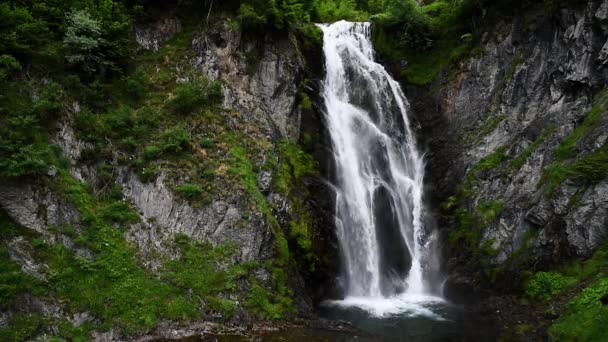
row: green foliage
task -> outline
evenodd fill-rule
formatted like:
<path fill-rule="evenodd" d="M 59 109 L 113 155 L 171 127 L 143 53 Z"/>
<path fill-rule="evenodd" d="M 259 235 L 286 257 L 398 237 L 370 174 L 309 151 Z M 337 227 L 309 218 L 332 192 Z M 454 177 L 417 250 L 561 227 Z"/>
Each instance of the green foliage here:
<path fill-rule="evenodd" d="M 24 341 L 29 340 L 36 336 L 37 332 L 45 326 L 45 322 L 44 318 L 37 314 L 17 314 L 11 318 L 7 327 L 0 328 L 0 340 L 7 341 Z"/>
<path fill-rule="evenodd" d="M 597 183 L 608 176 L 608 144 L 605 144 L 593 152 L 580 158 L 568 168 L 568 177 L 585 181 L 592 184 Z"/>
<path fill-rule="evenodd" d="M 574 160 L 571 159 L 577 155 L 576 147 L 579 142 L 585 139 L 599 124 L 606 111 L 608 104 L 608 98 L 605 91 L 597 95 L 594 107 L 586 116 L 580 125 L 560 143 L 555 152 L 557 159 L 546 168 L 541 180 L 541 184 L 546 184 L 545 191 L 545 196 L 549 198 L 551 197 L 555 189 L 567 179 L 575 179 L 590 184 L 594 184 L 604 179 L 608 176 L 608 144 L 605 144 L 588 154 L 580 156 Z"/>
<path fill-rule="evenodd" d="M 562 340 L 567 341 L 602 341 L 608 339 L 608 330 L 605 328 L 608 323 L 608 306 L 603 304 L 600 299 L 608 293 L 608 278 L 603 277 L 594 282 L 586 288 L 572 300 L 568 304 L 565 312 L 549 329 L 549 335 L 552 340 L 558 341 Z"/>
<path fill-rule="evenodd" d="M 472 210 L 468 210 L 465 208 L 460 208 L 455 211 L 455 215 L 458 225 L 451 230 L 449 234 L 450 242 L 454 245 L 464 244 L 472 254 L 476 256 L 482 252 L 492 252 L 488 246 L 479 247 L 482 232 L 485 227 L 495 221 L 501 215 L 503 208 L 503 202 L 498 200 L 491 201 L 482 201 L 477 207 Z"/>
<path fill-rule="evenodd" d="M 414 0 L 400 1 L 389 1 L 383 2 L 380 13 L 371 17 L 374 24 L 373 39 L 376 49 L 380 55 L 394 60 L 407 60 L 408 65 L 401 71 L 401 75 L 407 82 L 418 85 L 425 85 L 435 79 L 439 72 L 455 64 L 473 53 L 473 49 L 475 37 L 470 34 L 469 20 L 477 5 L 476 0 L 465 0 L 461 1 L 441 0 L 422 6 L 417 5 Z"/>
<path fill-rule="evenodd" d="M 268 291 L 258 284 L 253 284 L 251 290 L 250 295 L 247 300 L 246 305 L 258 315 L 261 319 L 282 319 L 287 312 L 285 308 L 291 306 L 292 304 L 290 299 L 286 297 L 279 297 L 279 301 L 275 302 L 272 295 Z"/>
<path fill-rule="evenodd" d="M 274 181 L 274 185 L 277 190 L 285 194 L 288 194 L 293 185 L 303 177 L 317 174 L 317 163 L 313 157 L 302 150 L 298 145 L 285 140 L 279 142 L 279 163 L 277 172 Z"/>
<path fill-rule="evenodd" d="M 27 274 L 22 272 L 20 267 L 15 262 L 11 260 L 8 251 L 5 246 L 1 245 L 0 248 L 0 308 L 7 308 L 13 301 L 17 295 L 27 293 L 38 294 L 42 294 L 39 280 Z M 7 229 L 8 222 L 2 222 L 1 225 L 2 225 L 1 229 Z"/>
<path fill-rule="evenodd" d="M 177 153 L 184 151 L 189 148 L 191 139 L 190 132 L 181 127 L 174 127 L 176 128 L 166 130 L 162 133 L 161 138 L 161 149 L 166 152 L 170 152 Z"/>
<path fill-rule="evenodd" d="M 66 21 L 67 25 L 63 42 L 64 48 L 66 53 L 65 57 L 67 62 L 78 70 L 82 71 L 85 75 L 104 74 L 110 72 L 121 72 L 130 51 L 128 33 L 130 26 L 128 16 L 124 13 L 121 5 L 110 1 L 106 1 L 103 5 L 94 9 L 93 13 L 87 8 L 75 9 L 68 13 Z"/>
<path fill-rule="evenodd" d="M 227 264 L 234 253 L 234 247 L 221 245 L 214 248 L 209 243 L 196 242 L 192 243 L 185 241 L 188 237 L 182 236 L 175 237 L 181 253 L 179 259 L 168 261 L 165 266 L 167 271 L 163 275 L 170 283 L 185 292 L 190 289 L 207 304 L 207 309 L 222 313 L 227 318 L 231 316 L 237 303 L 217 297 L 222 293 L 235 290 L 237 280 L 245 275 L 245 268 L 241 265 L 233 265 L 223 268 L 217 265 Z M 171 301 L 171 316 L 195 317 L 197 313 L 189 302 L 179 298 Z"/>
<path fill-rule="evenodd" d="M 306 217 L 303 217 L 296 221 L 292 221 L 290 224 L 291 231 L 290 232 L 291 237 L 295 239 L 299 248 L 305 253 L 305 257 L 310 261 L 313 257 L 312 252 L 312 243 L 310 234 L 309 229 L 310 222 L 310 218 Z"/>
<path fill-rule="evenodd" d="M 202 137 L 199 141 L 199 145 L 203 148 L 210 149 L 215 147 L 215 143 L 212 137 Z"/>
<path fill-rule="evenodd" d="M 160 156 L 161 152 L 162 154 L 162 150 L 159 146 L 151 145 L 144 148 L 143 155 L 144 159 L 149 160 L 153 160 Z"/>
<path fill-rule="evenodd" d="M 316 19 L 321 22 L 334 22 L 339 20 L 358 21 L 364 21 L 368 19 L 369 15 L 364 11 L 357 9 L 357 3 L 353 0 L 322 0 L 317 3 L 316 10 Z"/>
<path fill-rule="evenodd" d="M 526 288 L 526 294 L 533 298 L 543 300 L 548 300 L 564 291 L 565 290 L 574 286 L 577 282 L 576 278 L 563 276 L 562 274 L 555 272 L 537 272 L 528 282 Z"/>
<path fill-rule="evenodd" d="M 247 30 L 259 30 L 265 28 L 272 28 L 280 30 L 285 29 L 289 29 L 298 25 L 310 22 L 310 14 L 313 10 L 314 0 L 243 0 L 240 5 L 238 17 L 243 28 Z"/>
<path fill-rule="evenodd" d="M 222 98 L 222 91 L 221 84 L 217 81 L 211 81 L 205 78 L 194 77 L 193 79 L 188 82 L 178 84 L 175 90 L 175 96 L 169 101 L 168 106 L 172 112 L 185 115 L 190 114 L 206 106 L 209 106 L 220 103 Z"/>
<path fill-rule="evenodd" d="M 466 205 L 465 201 L 475 193 L 475 187 L 480 177 L 486 172 L 497 169 L 507 159 L 506 152 L 506 147 L 501 147 L 491 154 L 483 158 L 477 163 L 471 166 L 464 178 L 463 183 L 459 186 L 455 195 L 448 198 L 442 205 L 443 209 L 449 212 L 451 217 L 457 224 L 449 233 L 449 239 L 452 246 L 467 246 L 463 249 L 459 247 L 461 252 L 470 253 L 474 256 L 484 255 L 492 257 L 495 252 L 491 245 L 491 241 L 486 241 L 485 245 L 480 246 L 483 229 L 495 221 L 501 214 L 503 210 L 503 202 L 499 200 L 480 201 L 476 207 L 471 208 Z"/>
<path fill-rule="evenodd" d="M 189 199 L 193 199 L 197 198 L 201 196 L 203 192 L 202 186 L 195 184 L 184 183 L 177 186 L 176 185 L 176 189 L 177 193 L 184 197 Z"/>
<path fill-rule="evenodd" d="M 136 214 L 128 203 L 118 200 L 119 201 L 114 201 L 102 208 L 100 214 L 103 219 L 109 222 L 117 223 L 122 224 L 131 224 L 136 223 L 140 221 L 139 216 Z"/>
<path fill-rule="evenodd" d="M 260 191 L 257 184 L 257 178 L 250 160 L 249 161 L 247 149 L 241 146 L 235 146 L 230 150 L 231 156 L 231 163 L 229 172 L 239 178 L 245 190 L 253 204 L 265 215 L 267 219 L 274 221 L 275 220 L 270 210 L 270 206 L 263 195 Z"/>
<path fill-rule="evenodd" d="M 596 104 L 590 112 L 586 116 L 582 123 L 576 127 L 574 131 L 565 138 L 556 149 L 556 155 L 560 161 L 562 161 L 574 157 L 576 154 L 575 148 L 577 143 L 591 130 L 599 124 L 602 113 L 606 108 L 602 108 L 606 105 L 605 101 L 601 104 Z"/>

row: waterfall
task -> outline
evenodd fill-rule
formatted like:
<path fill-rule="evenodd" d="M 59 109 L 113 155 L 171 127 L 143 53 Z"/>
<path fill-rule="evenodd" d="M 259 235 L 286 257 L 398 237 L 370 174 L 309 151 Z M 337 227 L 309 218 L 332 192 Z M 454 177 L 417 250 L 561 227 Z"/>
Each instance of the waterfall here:
<path fill-rule="evenodd" d="M 393 298 L 406 295 L 432 295 L 438 293 L 439 283 L 437 254 L 435 250 L 436 238 L 432 225 L 427 225 L 423 200 L 424 162 L 415 142 L 407 115 L 408 103 L 400 86 L 375 59 L 370 36 L 370 24 L 341 21 L 330 25 L 320 24 L 324 37 L 323 47 L 326 63 L 326 76 L 323 86 L 326 124 L 331 137 L 335 169 L 336 207 L 336 226 L 343 266 L 344 291 L 347 299 L 358 298 L 362 300 Z"/>

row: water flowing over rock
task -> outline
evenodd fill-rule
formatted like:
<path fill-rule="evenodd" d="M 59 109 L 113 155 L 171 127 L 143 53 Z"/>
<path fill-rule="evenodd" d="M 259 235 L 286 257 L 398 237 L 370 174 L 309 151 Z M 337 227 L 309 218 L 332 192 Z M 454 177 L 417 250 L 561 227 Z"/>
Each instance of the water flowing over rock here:
<path fill-rule="evenodd" d="M 417 149 L 407 116 L 408 105 L 399 85 L 380 64 L 374 63 L 370 35 L 370 24 L 341 21 L 330 25 L 320 25 L 324 32 L 324 49 L 326 60 L 326 77 L 322 88 L 326 109 L 326 120 L 331 137 L 336 168 L 336 226 L 344 267 L 345 295 L 355 297 L 385 297 L 403 293 L 436 293 L 438 289 L 437 279 L 438 266 L 435 262 L 435 237 L 433 227 L 424 227 L 423 180 L 424 163 Z"/>

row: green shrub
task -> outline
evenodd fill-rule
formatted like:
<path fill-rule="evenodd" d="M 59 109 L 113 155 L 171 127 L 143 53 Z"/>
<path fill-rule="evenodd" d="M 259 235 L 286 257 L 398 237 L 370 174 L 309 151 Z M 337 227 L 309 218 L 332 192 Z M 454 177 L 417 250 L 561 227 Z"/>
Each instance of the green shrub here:
<path fill-rule="evenodd" d="M 334 22 L 339 20 L 360 21 L 364 21 L 368 19 L 369 15 L 364 11 L 358 9 L 354 0 L 320 0 L 316 7 L 316 19 L 321 22 Z"/>
<path fill-rule="evenodd" d="M 281 298 L 275 302 L 272 295 L 268 291 L 258 284 L 253 284 L 250 291 L 249 297 L 247 298 L 246 305 L 262 319 L 271 319 L 275 320 L 283 318 L 287 312 L 285 307 L 290 305 L 290 300 L 287 298 Z"/>
<path fill-rule="evenodd" d="M 110 222 L 125 224 L 131 224 L 139 222 L 140 220 L 139 216 L 135 213 L 129 204 L 122 201 L 116 201 L 111 203 L 102 209 L 101 216 L 104 219 Z"/>
<path fill-rule="evenodd" d="M 603 341 L 608 340 L 608 330 L 605 325 L 608 324 L 608 306 L 601 303 L 601 298 L 608 293 L 608 278 L 604 277 L 594 282 L 586 288 L 569 302 L 564 313 L 558 318 L 548 330 L 551 340 L 558 341 Z"/>
<path fill-rule="evenodd" d="M 166 152 L 178 153 L 188 149 L 190 142 L 190 132 L 181 127 L 175 127 L 175 128 L 164 131 L 161 136 L 161 149 Z"/>
<path fill-rule="evenodd" d="M 199 197 L 203 193 L 203 189 L 200 185 L 194 184 L 185 183 L 177 186 L 176 187 L 176 191 L 181 195 L 189 199 L 194 199 Z"/>
<path fill-rule="evenodd" d="M 149 160 L 153 160 L 159 157 L 162 152 L 162 149 L 157 146 L 153 145 L 151 145 L 144 148 L 143 155 L 144 159 Z"/>
<path fill-rule="evenodd" d="M 203 148 L 210 149 L 215 148 L 215 143 L 212 137 L 202 137 L 199 141 L 199 145 Z"/>
<path fill-rule="evenodd" d="M 37 314 L 29 314 L 19 313 L 11 317 L 7 327 L 0 328 L 0 340 L 7 341 L 27 341 L 33 339 L 46 324 L 45 319 L 41 316 Z"/>
<path fill-rule="evenodd" d="M 141 69 L 137 69 L 127 77 L 124 78 L 122 83 L 124 84 L 124 91 L 128 96 L 129 99 L 134 103 L 139 103 L 148 94 L 149 90 L 149 86 L 147 78 L 145 72 Z"/>
<path fill-rule="evenodd" d="M 526 291 L 527 295 L 533 298 L 543 300 L 548 300 L 564 291 L 565 290 L 577 284 L 577 282 L 575 278 L 563 276 L 562 274 L 555 272 L 538 272 L 527 282 Z"/>
<path fill-rule="evenodd" d="M 195 78 L 188 82 L 179 84 L 175 90 L 175 95 L 169 102 L 168 106 L 172 112 L 180 114 L 190 114 L 206 106 L 210 106 L 219 103 L 222 98 L 222 91 L 221 84 L 216 81 L 210 81 L 205 78 Z"/>

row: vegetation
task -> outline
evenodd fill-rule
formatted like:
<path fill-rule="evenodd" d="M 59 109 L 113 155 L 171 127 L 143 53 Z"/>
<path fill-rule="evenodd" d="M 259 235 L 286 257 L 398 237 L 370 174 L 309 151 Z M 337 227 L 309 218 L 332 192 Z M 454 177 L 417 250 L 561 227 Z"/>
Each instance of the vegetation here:
<path fill-rule="evenodd" d="M 598 341 L 606 338 L 605 323 L 608 319 L 608 312 L 601 299 L 608 293 L 608 247 L 605 243 L 588 259 L 578 259 L 571 260 L 562 266 L 554 267 L 554 271 L 542 271 L 535 274 L 527 281 L 526 291 L 529 296 L 540 301 L 547 307 L 558 305 L 563 307 L 561 315 L 553 322 L 548 331 L 552 340 L 565 340 Z"/>
<path fill-rule="evenodd" d="M 566 277 L 556 272 L 537 272 L 528 282 L 526 292 L 529 297 L 544 300 L 548 300 L 576 284 L 576 279 L 572 277 Z"/>
<path fill-rule="evenodd" d="M 546 197 L 551 197 L 556 188 L 567 179 L 574 179 L 587 184 L 594 184 L 605 178 L 608 174 L 608 144 L 603 145 L 590 153 L 580 156 L 580 151 L 577 151 L 577 146 L 589 136 L 598 125 L 607 112 L 608 100 L 608 96 L 604 91 L 596 96 L 595 104 L 592 109 L 585 117 L 581 123 L 560 143 L 555 152 L 556 160 L 547 167 L 543 175 L 541 183 L 546 184 L 545 193 Z M 579 154 L 578 159 L 572 159 Z"/>

